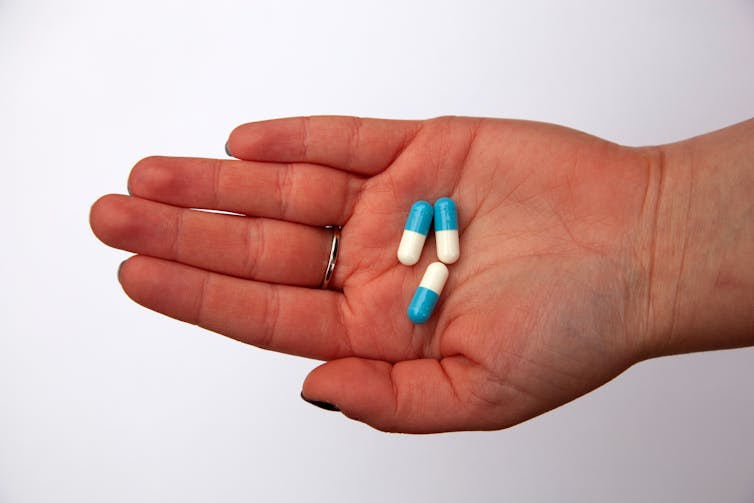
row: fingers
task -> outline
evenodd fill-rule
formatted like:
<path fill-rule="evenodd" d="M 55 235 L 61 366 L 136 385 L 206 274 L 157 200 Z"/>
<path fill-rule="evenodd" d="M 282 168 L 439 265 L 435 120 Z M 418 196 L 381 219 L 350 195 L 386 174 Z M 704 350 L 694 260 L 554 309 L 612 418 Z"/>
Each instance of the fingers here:
<path fill-rule="evenodd" d="M 239 126 L 230 134 L 226 149 L 235 157 L 249 160 L 283 162 L 305 162 L 319 164 L 364 175 L 373 175 L 382 171 L 402 152 L 421 127 L 421 121 L 405 121 L 370 119 L 336 116 L 315 116 L 280 119 L 250 123 Z"/>
<path fill-rule="evenodd" d="M 477 429 L 497 429 L 502 426 L 495 421 L 494 405 L 475 399 L 471 390 L 473 386 L 483 381 L 484 371 L 462 355 L 439 360 L 425 359 L 404 361 L 393 365 L 387 362 L 357 358 L 347 358 L 326 363 L 312 371 L 305 381 L 301 395 L 309 401 L 322 402 L 333 405 L 347 416 L 384 431 L 412 433 L 425 433 Z"/>
<path fill-rule="evenodd" d="M 140 254 L 162 258 L 229 275 L 260 281 L 312 287 L 321 283 L 329 255 L 332 237 L 330 230 L 277 220 L 212 213 L 181 208 L 134 197 L 112 195 L 101 198 L 92 208 L 91 223 L 95 234 L 108 245 Z M 337 276 L 332 286 L 337 286 Z M 345 266 L 340 262 L 341 272 Z"/>
<path fill-rule="evenodd" d="M 349 355 L 349 344 L 341 319 L 342 294 L 327 290 L 316 290 L 249 281 L 209 272 L 173 262 L 145 256 L 135 256 L 123 263 L 118 276 L 126 293 L 136 302 L 148 308 L 179 320 L 194 324 L 249 344 L 280 352 L 320 359 L 329 359 Z"/>
<path fill-rule="evenodd" d="M 178 206 L 211 209 L 292 221 L 310 225 L 342 225 L 350 214 L 362 184 L 362 179 L 339 170 L 308 164 L 281 164 L 193 158 L 149 157 L 136 164 L 129 177 L 129 190 L 133 195 Z"/>

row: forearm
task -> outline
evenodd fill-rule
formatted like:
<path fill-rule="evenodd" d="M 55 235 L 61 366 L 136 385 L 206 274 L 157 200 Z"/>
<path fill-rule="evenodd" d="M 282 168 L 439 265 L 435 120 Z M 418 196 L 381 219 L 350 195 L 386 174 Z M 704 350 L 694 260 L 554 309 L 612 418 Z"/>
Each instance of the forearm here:
<path fill-rule="evenodd" d="M 654 195 L 652 235 L 647 241 L 647 267 L 649 280 L 647 310 L 647 328 L 651 346 L 648 351 L 651 356 L 754 345 L 754 119 L 721 130 L 674 144 L 662 146 L 657 150 L 656 165 L 648 193 Z"/>

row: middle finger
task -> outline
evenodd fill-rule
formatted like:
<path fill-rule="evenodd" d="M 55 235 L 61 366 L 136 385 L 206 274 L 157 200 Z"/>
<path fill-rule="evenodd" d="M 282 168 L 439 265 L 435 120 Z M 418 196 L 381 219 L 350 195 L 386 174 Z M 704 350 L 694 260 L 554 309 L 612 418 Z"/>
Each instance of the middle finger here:
<path fill-rule="evenodd" d="M 99 200 L 92 209 L 92 226 L 97 236 L 108 245 L 140 254 L 153 256 L 233 276 L 265 282 L 314 287 L 320 284 L 328 261 L 332 239 L 332 230 L 279 220 L 214 213 L 177 207 L 140 198 L 120 195 L 108 195 Z"/>

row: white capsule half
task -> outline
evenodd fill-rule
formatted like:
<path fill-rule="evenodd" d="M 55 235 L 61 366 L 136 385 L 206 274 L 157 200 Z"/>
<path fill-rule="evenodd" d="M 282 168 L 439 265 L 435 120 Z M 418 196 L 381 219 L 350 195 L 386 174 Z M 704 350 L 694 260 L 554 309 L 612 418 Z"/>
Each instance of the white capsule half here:
<path fill-rule="evenodd" d="M 427 235 L 421 233 L 409 230 L 404 230 L 398 249 L 397 256 L 400 262 L 405 265 L 414 265 L 419 261 L 425 242 Z"/>
<path fill-rule="evenodd" d="M 432 220 L 433 216 L 433 208 L 431 204 L 425 201 L 416 201 L 411 208 L 405 225 L 403 234 L 398 248 L 397 255 L 400 262 L 405 265 L 414 265 L 419 261 Z"/>
<path fill-rule="evenodd" d="M 442 262 L 432 262 L 427 268 L 423 276 L 419 286 L 430 290 L 439 295 L 441 294 L 448 278 L 449 274 L 448 268 Z"/>
<path fill-rule="evenodd" d="M 459 259 L 460 255 L 459 237 L 458 230 L 445 230 L 443 231 L 435 231 L 436 246 L 438 259 L 446 264 L 450 264 L 454 263 Z"/>

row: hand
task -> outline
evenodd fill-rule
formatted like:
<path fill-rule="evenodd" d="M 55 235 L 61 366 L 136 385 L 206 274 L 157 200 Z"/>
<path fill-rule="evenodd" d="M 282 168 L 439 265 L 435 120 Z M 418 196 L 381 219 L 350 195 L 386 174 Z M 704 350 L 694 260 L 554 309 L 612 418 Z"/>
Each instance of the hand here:
<path fill-rule="evenodd" d="M 558 126 L 506 120 L 443 118 L 427 121 L 392 121 L 313 116 L 240 125 L 231 135 L 227 146 L 237 160 L 150 157 L 137 164 L 129 177 L 130 196 L 105 195 L 92 207 L 91 224 L 95 234 L 107 244 L 139 254 L 124 263 L 118 276 L 127 294 L 145 307 L 263 348 L 324 360 L 306 379 L 302 392 L 307 399 L 332 404 L 350 417 L 387 431 L 420 432 L 504 428 L 545 412 L 596 388 L 649 354 L 652 255 L 659 193 L 657 149 L 629 149 Z M 410 204 L 420 199 L 432 202 L 442 196 L 452 196 L 459 208 L 461 259 L 450 267 L 450 277 L 432 318 L 425 325 L 413 325 L 405 311 L 427 265 L 436 259 L 431 236 L 417 266 L 401 266 L 395 255 Z M 330 290 L 318 290 L 329 252 L 332 234 L 321 225 L 343 225 L 341 247 Z M 249 216 L 200 211 L 192 208 L 220 210 Z"/>

